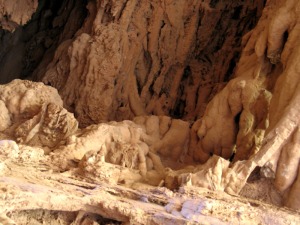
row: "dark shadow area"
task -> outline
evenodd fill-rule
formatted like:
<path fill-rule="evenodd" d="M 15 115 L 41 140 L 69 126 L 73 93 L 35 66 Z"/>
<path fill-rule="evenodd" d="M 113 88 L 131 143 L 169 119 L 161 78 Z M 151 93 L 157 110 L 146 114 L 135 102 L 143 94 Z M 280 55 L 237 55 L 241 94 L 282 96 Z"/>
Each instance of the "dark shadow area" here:
<path fill-rule="evenodd" d="M 16 78 L 23 79 L 31 79 L 32 74 L 44 57 L 45 53 L 54 52 L 58 45 L 65 40 L 73 37 L 75 33 L 81 26 L 87 14 L 86 3 L 87 5 L 87 0 L 65 0 L 61 1 L 39 0 L 38 9 L 27 24 L 23 26 L 17 27 L 13 33 L 0 29 L 0 83 L 2 84 L 7 83 Z M 71 19 L 73 26 L 69 26 Z"/>
<path fill-rule="evenodd" d="M 82 212 L 74 211 L 75 212 L 69 211 L 58 211 L 42 209 L 38 209 L 34 210 L 28 210 L 12 212 L 7 214 L 8 217 L 18 224 L 35 224 L 37 225 L 48 224 L 92 224 L 107 225 L 105 224 L 115 225 L 122 224 L 122 222 L 107 218 L 105 218 L 97 214 L 85 212 L 81 211 Z"/>

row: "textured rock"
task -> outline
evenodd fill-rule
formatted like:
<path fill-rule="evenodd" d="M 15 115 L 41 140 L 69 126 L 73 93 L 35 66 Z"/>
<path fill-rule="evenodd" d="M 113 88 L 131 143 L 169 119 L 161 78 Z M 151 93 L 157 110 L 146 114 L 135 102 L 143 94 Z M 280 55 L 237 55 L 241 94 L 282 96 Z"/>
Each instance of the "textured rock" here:
<path fill-rule="evenodd" d="M 237 223 L 246 224 L 267 224 L 271 223 L 284 224 L 299 224 L 299 213 L 282 209 L 256 201 L 227 195 L 221 192 L 214 192 L 199 188 L 187 187 L 181 188 L 177 193 L 161 187 L 146 187 L 136 184 L 134 189 L 99 181 L 96 177 L 82 177 L 75 173 L 53 173 L 53 162 L 49 157 L 38 161 L 28 159 L 25 166 L 23 161 L 6 162 L 10 170 L 0 176 L 0 222 L 6 224 L 30 224 L 35 223 L 70 224 L 74 223 L 81 224 L 86 220 L 94 224 L 99 224 L 103 222 L 131 224 L 196 224 L 203 220 L 207 224 L 233 224 Z M 4 156 L 0 154 L 1 162 Z M 109 165 L 106 169 L 112 168 Z M 34 153 L 35 149 L 30 149 Z"/>
<path fill-rule="evenodd" d="M 243 164 L 239 162 L 232 168 L 235 172 L 239 171 L 244 180 L 249 176 L 251 171 L 257 166 L 263 167 L 264 165 L 274 172 L 268 174 L 275 174 L 275 185 L 285 196 L 286 202 L 290 207 L 299 208 L 297 192 L 295 188 L 298 184 L 299 150 L 299 98 L 300 94 L 298 85 L 299 81 L 298 60 L 299 44 L 298 40 L 299 34 L 299 1 L 289 0 L 285 1 L 269 1 L 266 6 L 263 15 L 256 28 L 243 38 L 245 46 L 239 63 L 236 72 L 237 79 L 251 80 L 256 90 L 250 87 L 247 95 L 242 98 L 242 106 L 234 108 L 242 110 L 237 123 L 239 131 L 236 137 L 236 159 L 246 159 L 252 155 L 249 161 Z M 207 148 L 215 153 L 228 146 L 220 143 L 221 138 L 218 126 L 224 127 L 222 120 L 209 131 L 218 134 L 217 141 L 212 139 L 209 133 L 200 126 L 196 129 L 200 144 L 199 152 L 205 150 L 208 141 L 211 145 L 218 144 L 217 150 L 211 146 Z M 206 118 L 215 117 L 215 107 L 207 107 L 205 116 L 200 120 L 206 122 Z M 225 90 L 228 86 L 208 104 L 217 104 L 221 97 L 229 101 Z M 272 100 L 267 90 L 273 93 Z M 227 110 L 220 117 L 225 118 Z M 230 129 L 229 134 L 236 130 Z M 253 147 L 258 149 L 252 151 Z"/>
<path fill-rule="evenodd" d="M 62 101 L 56 90 L 54 88 L 47 86 L 42 83 L 36 83 L 29 81 L 15 80 L 8 84 L 0 86 L 0 95 L 2 111 L 1 121 L 0 122 L 2 127 L 1 131 L 3 135 L 7 135 L 21 143 L 22 143 L 34 146 L 42 146 L 52 148 L 59 144 L 78 130 L 78 123 L 72 114 L 63 109 L 62 105 Z"/>
<path fill-rule="evenodd" d="M 222 156 L 224 158 L 229 159 L 232 155 L 236 146 L 236 151 L 235 160 L 241 160 L 248 159 L 255 151 L 254 149 L 260 146 L 263 138 L 264 132 L 267 127 L 268 121 L 268 110 L 271 94 L 264 88 L 259 86 L 259 81 L 257 80 L 236 78 L 229 82 L 227 86 L 219 93 L 215 97 L 208 105 L 202 118 L 194 123 L 193 131 L 197 133 L 196 140 L 191 148 L 193 148 L 193 155 L 201 160 L 205 155 L 214 154 Z"/>
<path fill-rule="evenodd" d="M 42 83 L 37 83 L 29 81 L 15 80 L 10 83 L 5 85 L 0 85 L 0 96 L 1 100 L 4 104 L 9 113 L 9 119 L 14 123 L 18 123 L 31 118 L 39 112 L 41 108 L 44 104 L 53 103 L 59 106 L 64 105 L 56 89 L 45 85 Z"/>
<path fill-rule="evenodd" d="M 240 49 L 241 34 L 246 33 L 254 24 L 261 13 L 263 5 L 260 1 L 239 1 L 224 4 L 220 2 L 206 0 L 202 2 L 193 0 L 182 1 L 90 1 L 87 7 L 90 12 L 83 26 L 72 40 L 66 41 L 59 46 L 52 61 L 48 66 L 46 71 L 40 71 L 36 76 L 59 90 L 68 110 L 74 112 L 82 127 L 95 123 L 111 120 L 131 119 L 136 116 L 153 114 L 184 118 L 188 120 L 193 120 L 203 114 L 206 103 L 221 89 L 232 74 L 233 67 L 239 55 Z"/>
<path fill-rule="evenodd" d="M 167 117 L 147 116 L 134 118 L 135 123 L 131 121 L 115 122 L 105 123 L 97 125 L 92 125 L 84 129 L 78 131 L 75 135 L 71 136 L 66 140 L 67 144 L 60 147 L 53 152 L 51 156 L 60 168 L 64 170 L 70 169 L 73 165 L 72 161 L 80 161 L 79 166 L 86 176 L 98 176 L 103 173 L 103 167 L 107 167 L 106 163 L 122 166 L 124 168 L 116 167 L 116 172 L 113 172 L 114 176 L 109 176 L 112 180 L 108 181 L 114 183 L 121 182 L 120 179 L 126 184 L 138 181 L 148 183 L 152 185 L 158 185 L 165 180 L 165 167 L 170 166 L 175 168 L 179 165 L 184 166 L 178 161 L 186 155 L 189 131 L 188 123 Z M 129 171 L 125 175 L 120 175 L 125 171 Z M 178 132 L 179 129 L 185 132 Z M 111 172 L 115 170 L 111 167 Z M 108 174 L 104 173 L 105 177 Z"/>
<path fill-rule="evenodd" d="M 17 26 L 26 24 L 30 19 L 32 15 L 36 10 L 38 6 L 38 1 L 36 0 L 17 0 L 11 1 L 1 0 L 0 3 L 0 24 L 2 28 L 10 31 L 14 31 Z"/>
<path fill-rule="evenodd" d="M 74 116 L 61 107 L 52 103 L 47 104 L 49 105 L 44 105 L 39 113 L 32 118 L 26 121 L 20 125 L 15 129 L 15 135 L 14 135 L 18 142 L 23 143 L 30 145 L 40 145 L 46 147 L 52 148 L 59 144 L 62 140 L 64 144 L 64 142 L 67 138 L 77 131 L 78 126 L 78 122 L 75 120 Z"/>

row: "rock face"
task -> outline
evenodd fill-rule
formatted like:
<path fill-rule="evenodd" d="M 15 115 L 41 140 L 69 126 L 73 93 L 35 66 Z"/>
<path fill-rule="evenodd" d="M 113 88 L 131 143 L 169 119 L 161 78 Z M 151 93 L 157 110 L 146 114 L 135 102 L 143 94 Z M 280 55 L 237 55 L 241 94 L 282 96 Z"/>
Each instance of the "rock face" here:
<path fill-rule="evenodd" d="M 0 22 L 2 29 L 8 30 L 10 31 L 14 31 L 17 26 L 18 28 L 18 25 L 23 25 L 27 23 L 30 19 L 32 15 L 36 10 L 38 6 L 38 1 L 36 0 L 29 0 L 21 1 L 23 0 L 9 1 L 1 0 L 0 5 L 1 9 L 0 14 Z"/>
<path fill-rule="evenodd" d="M 264 170 L 272 170 L 266 175 L 270 177 L 275 176 L 275 185 L 279 191 L 285 195 L 285 204 L 291 207 L 299 208 L 299 195 L 296 190 L 299 185 L 297 176 L 299 168 L 299 99 L 300 93 L 298 83 L 298 52 L 299 44 L 298 40 L 299 32 L 298 28 L 299 24 L 298 14 L 300 5 L 298 1 L 269 1 L 266 6 L 263 15 L 255 29 L 244 38 L 245 45 L 236 73 L 237 78 L 233 79 L 226 87 L 230 88 L 231 83 L 242 80 L 245 84 L 243 88 L 247 93 L 236 94 L 232 97 L 225 92 L 226 88 L 219 95 L 224 98 L 223 101 L 228 101 L 229 109 L 218 110 L 218 117 L 225 118 L 234 112 L 240 114 L 238 124 L 238 133 L 233 129 L 229 129 L 236 138 L 236 160 L 247 159 L 251 156 L 250 160 L 255 164 L 250 166 L 265 166 Z M 210 122 L 215 116 L 216 107 L 207 107 L 204 117 L 200 119 L 199 127 L 197 131 L 199 151 L 209 151 L 224 156 L 223 149 L 228 150 L 228 143 L 222 143 L 223 138 L 217 124 Z M 220 97 L 216 96 L 209 104 L 217 104 Z M 231 121 L 227 120 L 218 124 L 223 127 Z M 212 132 L 217 136 L 217 140 L 211 137 Z M 273 93 L 272 99 L 269 92 Z M 213 147 L 217 144 L 217 149 Z M 234 141 L 229 142 L 233 145 Z"/>
<path fill-rule="evenodd" d="M 38 209 L 54 211 L 82 211 L 75 217 L 70 214 L 59 213 L 64 222 L 68 218 L 75 224 L 94 224 L 105 218 L 133 224 L 145 223 L 144 217 L 151 224 L 198 222 L 204 219 L 210 224 L 225 224 L 234 218 L 241 223 L 274 223 L 273 209 L 268 208 L 268 216 L 263 218 L 258 215 L 265 206 L 248 199 L 250 205 L 260 207 L 255 215 L 245 216 L 242 212 L 245 207 L 233 201 L 234 205 L 229 211 L 238 211 L 236 215 L 219 215 L 218 201 L 200 200 L 202 187 L 210 197 L 233 195 L 255 196 L 252 192 L 257 192 L 256 198 L 281 206 L 300 210 L 300 150 L 300 118 L 299 57 L 300 53 L 299 32 L 300 3 L 296 0 L 242 1 L 229 2 L 204 0 L 156 1 L 136 0 L 75 2 L 68 0 L 62 3 L 68 15 L 53 21 L 52 26 L 59 24 L 61 35 L 43 54 L 39 62 L 31 65 L 30 77 L 43 83 L 18 80 L 0 86 L 0 178 L 1 182 L 0 217 L 6 223 L 13 223 L 6 215 L 14 219 L 13 211 L 18 210 Z M 12 13 L 4 1 L 3 18 L 10 19 L 21 25 L 26 22 Z M 291 221 L 299 222 L 299 213 L 279 212 Z M 83 18 L 84 12 L 80 8 L 86 3 L 88 13 L 83 23 L 74 24 L 74 19 Z M 27 202 L 35 194 L 41 197 L 41 202 Z M 24 175 L 24 164 L 30 166 L 31 176 Z M 70 206 L 62 205 L 62 200 L 70 199 Z M 8 201 L 15 197 L 23 204 Z M 277 223 L 283 224 L 287 221 L 276 219 Z M 28 20 L 30 9 L 23 16 Z M 15 220 L 21 219 L 21 214 L 16 214 Z M 39 10 L 43 16 L 46 10 Z M 133 203 L 141 208 L 132 207 Z M 5 27 L 10 30 L 17 28 Z"/>
<path fill-rule="evenodd" d="M 240 51 L 241 35 L 249 31 L 256 22 L 260 15 L 263 7 L 262 1 L 236 1 L 226 4 L 215 1 L 182 1 L 90 1 L 88 5 L 89 15 L 86 19 L 83 26 L 72 40 L 66 41 L 59 46 L 52 61 L 45 70 L 35 75 L 44 82 L 58 89 L 65 103 L 67 109 L 74 112 L 82 127 L 103 121 L 131 119 L 135 116 L 154 114 L 163 115 L 190 120 L 201 117 L 205 109 L 205 105 L 224 85 L 232 75 L 233 68 L 239 56 Z"/>

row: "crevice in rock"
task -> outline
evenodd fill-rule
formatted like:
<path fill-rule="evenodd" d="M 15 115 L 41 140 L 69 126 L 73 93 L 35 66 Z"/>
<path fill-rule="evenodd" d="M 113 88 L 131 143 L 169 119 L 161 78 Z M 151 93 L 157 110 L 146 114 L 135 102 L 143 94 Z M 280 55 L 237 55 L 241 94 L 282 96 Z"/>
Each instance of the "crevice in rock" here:
<path fill-rule="evenodd" d="M 80 211 L 62 211 L 35 209 L 37 210 L 24 210 L 11 212 L 6 215 L 17 224 L 28 225 L 33 224 L 37 225 L 50 224 L 60 225 L 79 224 L 88 224 L 111 225 L 121 225 L 122 222 L 115 220 L 103 217 L 98 214 L 88 212 Z M 0 221 L 4 224 L 9 224 L 9 221 L 1 221 L 0 217 Z"/>
<path fill-rule="evenodd" d="M 32 79 L 36 80 L 37 78 L 33 76 L 33 72 L 37 69 L 41 61 L 47 57 L 51 60 L 56 49 L 63 41 L 72 37 L 82 25 L 87 13 L 85 6 L 87 4 L 87 0 L 74 1 L 74 0 L 57 1 L 43 0 L 39 0 L 37 10 L 32 17 L 24 26 L 19 26 L 12 33 L 4 30 L 0 30 L 0 43 L 1 47 L 0 54 L 0 84 L 7 83 L 16 78 L 25 79 Z M 70 26 L 70 21 L 72 21 L 72 26 Z"/>

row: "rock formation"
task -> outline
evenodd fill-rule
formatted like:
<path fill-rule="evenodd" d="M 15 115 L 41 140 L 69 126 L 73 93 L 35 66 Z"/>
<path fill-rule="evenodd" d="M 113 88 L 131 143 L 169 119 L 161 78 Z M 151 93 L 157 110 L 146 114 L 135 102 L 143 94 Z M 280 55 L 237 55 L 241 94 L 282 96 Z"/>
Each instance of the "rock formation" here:
<path fill-rule="evenodd" d="M 260 15 L 263 5 L 258 1 L 254 3 L 239 1 L 234 3 L 220 4 L 208 1 L 203 2 L 192 0 L 187 1 L 121 1 L 92 1 L 88 3 L 89 14 L 82 27 L 71 41 L 66 41 L 59 46 L 51 63 L 45 68 L 35 73 L 35 78 L 58 89 L 68 110 L 74 112 L 82 127 L 103 121 L 131 119 L 135 116 L 154 114 L 159 115 L 164 115 L 191 120 L 201 116 L 206 103 L 224 84 L 232 76 L 232 71 L 240 51 L 241 34 L 248 32 Z M 220 23 L 225 18 L 228 22 Z M 215 31 L 209 28 L 216 26 Z"/>
<path fill-rule="evenodd" d="M 27 23 L 30 19 L 32 15 L 36 10 L 38 6 L 38 1 L 36 0 L 29 0 L 21 1 L 23 0 L 9 1 L 1 0 L 0 4 L 1 8 L 0 15 L 0 20 L 1 28 L 6 30 L 13 31 L 19 26 L 17 25 L 23 25 Z"/>
<path fill-rule="evenodd" d="M 300 131 L 299 44 L 300 4 L 297 0 L 239 1 L 228 2 L 206 0 L 202 1 L 190 0 L 138 1 L 132 0 L 112 1 L 104 0 L 76 1 L 68 0 L 55 4 L 39 1 L 26 1 L 26 6 L 16 1 L 1 1 L 1 27 L 15 33 L 1 32 L 1 43 L 7 44 L 10 36 L 14 43 L 0 51 L 0 74 L 2 82 L 15 78 L 15 73 L 20 72 L 20 77 L 42 82 L 15 79 L 11 82 L 0 86 L 0 181 L 2 196 L 0 200 L 0 223 L 9 224 L 26 219 L 29 225 L 42 212 L 42 220 L 55 221 L 59 224 L 119 224 L 142 224 L 195 223 L 204 220 L 209 224 L 250 223 L 270 224 L 276 220 L 277 224 L 299 223 L 300 191 Z M 292 208 L 299 212 L 286 211 L 268 206 L 259 201 Z M 14 63 L 9 60 L 15 55 L 21 56 Z M 60 219 L 52 219 L 56 210 Z M 275 211 L 280 214 L 282 219 L 275 215 Z M 258 215 L 264 210 L 266 216 Z M 261 200 L 245 199 L 241 196 Z M 64 204 L 67 199 L 71 204 Z"/>
<path fill-rule="evenodd" d="M 226 87 L 220 95 L 224 98 L 223 101 L 227 101 L 229 106 L 225 111 L 218 110 L 218 117 L 234 116 L 239 113 L 238 130 L 236 137 L 236 154 L 237 160 L 247 159 L 251 156 L 250 161 L 255 164 L 248 167 L 252 169 L 256 166 L 265 167 L 264 170 L 270 170 L 267 176 L 275 176 L 275 185 L 280 192 L 285 195 L 285 204 L 298 209 L 299 199 L 297 192 L 298 182 L 297 176 L 299 168 L 299 118 L 299 94 L 297 65 L 298 57 L 298 15 L 300 4 L 296 1 L 269 1 L 266 6 L 263 15 L 255 29 L 243 38 L 245 45 L 236 72 L 236 78 L 228 83 L 227 87 L 234 82 L 243 81 L 243 89 L 240 94 L 226 95 Z M 223 149 L 228 150 L 228 143 L 222 143 L 223 137 L 218 129 L 218 125 L 214 125 L 211 120 L 215 115 L 216 107 L 207 107 L 205 115 L 200 120 L 197 132 L 199 140 L 200 151 L 209 151 L 224 156 Z M 218 103 L 220 97 L 216 96 L 209 104 Z M 211 138 L 213 132 L 217 137 L 217 142 Z M 208 144 L 219 144 L 215 149 Z M 232 132 L 237 132 L 233 129 L 228 130 Z M 269 91 L 273 93 L 271 99 Z M 230 124 L 230 119 L 225 121 Z M 232 140 L 231 145 L 235 144 Z"/>

